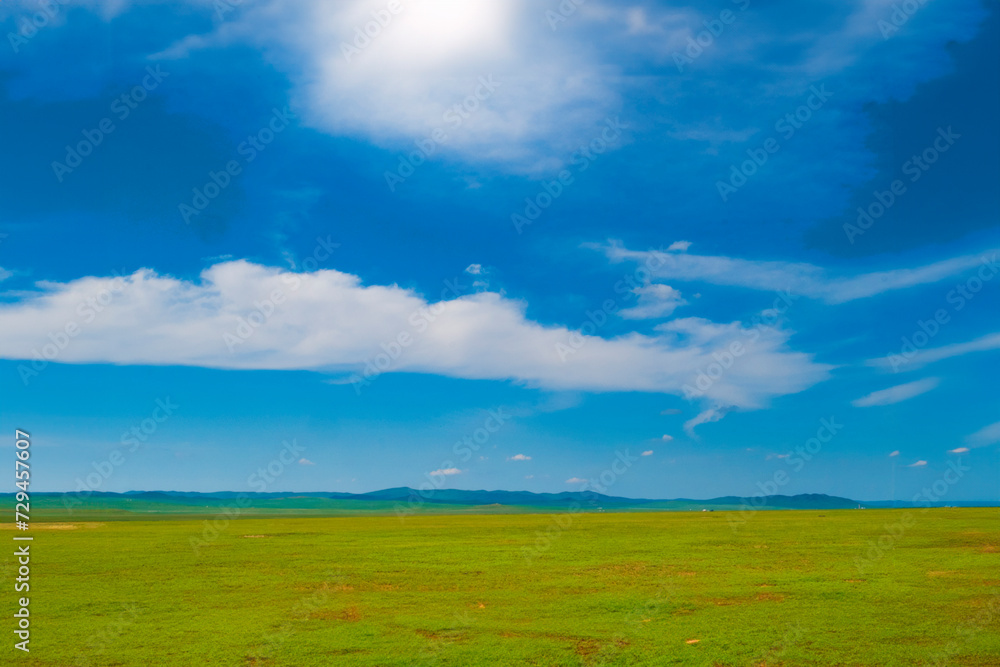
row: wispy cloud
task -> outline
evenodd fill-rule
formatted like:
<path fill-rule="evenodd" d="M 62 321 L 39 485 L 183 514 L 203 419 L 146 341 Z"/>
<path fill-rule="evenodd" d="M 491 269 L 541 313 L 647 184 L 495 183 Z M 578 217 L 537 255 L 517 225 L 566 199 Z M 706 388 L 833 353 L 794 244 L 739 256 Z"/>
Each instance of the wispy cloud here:
<path fill-rule="evenodd" d="M 706 423 L 710 423 L 719 421 L 729 412 L 730 408 L 714 407 L 705 410 L 683 424 L 684 431 L 690 436 L 695 437 L 694 429 L 698 426 Z"/>
<path fill-rule="evenodd" d="M 652 275 L 663 279 L 685 281 L 701 281 L 724 286 L 730 286 L 769 291 L 783 291 L 836 304 L 920 285 L 935 283 L 996 259 L 997 250 L 990 250 L 982 254 L 960 256 L 913 268 L 901 268 L 849 276 L 834 275 L 831 271 L 812 264 L 781 261 L 753 260 L 723 256 L 696 255 L 680 252 L 636 251 L 629 250 L 616 241 L 605 245 L 589 245 L 602 250 L 611 261 L 635 261 L 649 267 Z"/>
<path fill-rule="evenodd" d="M 900 455 L 900 451 L 899 450 L 895 450 L 889 454 L 889 457 L 897 457 Z"/>
<path fill-rule="evenodd" d="M 660 284 L 652 284 L 636 288 L 631 291 L 639 297 L 636 305 L 619 311 L 619 315 L 626 319 L 650 319 L 667 317 L 678 307 L 687 303 L 681 296 L 680 292 L 666 285 Z"/>
<path fill-rule="evenodd" d="M 641 453 L 641 456 L 651 456 L 654 454 L 654 450 L 646 450 Z"/>
<path fill-rule="evenodd" d="M 984 447 L 995 443 L 1000 442 L 1000 421 L 986 426 L 966 437 L 965 444 L 974 447 Z"/>
<path fill-rule="evenodd" d="M 954 449 L 948 450 L 948 454 L 961 454 L 966 453 L 970 451 L 970 449 L 966 447 L 959 447 Z"/>
<path fill-rule="evenodd" d="M 578 484 L 585 483 L 589 480 L 577 477 L 572 477 L 567 479 L 565 483 L 573 485 Z"/>
<path fill-rule="evenodd" d="M 915 462 L 905 467 L 924 467 L 929 463 L 925 460 L 919 460 Z"/>
<path fill-rule="evenodd" d="M 522 454 L 517 454 L 511 457 L 508 457 L 507 461 L 530 461 L 533 457 Z"/>
<path fill-rule="evenodd" d="M 301 458 L 298 462 L 299 465 L 310 466 L 312 466 L 316 464 L 310 460 L 306 458 Z"/>
<path fill-rule="evenodd" d="M 970 341 L 933 348 L 921 349 L 911 353 L 910 356 L 894 355 L 867 360 L 865 365 L 882 368 L 889 368 L 903 370 L 913 370 L 938 361 L 971 353 L 1000 349 L 1000 332 L 985 335 Z"/>
<path fill-rule="evenodd" d="M 851 404 L 856 407 L 864 407 L 881 406 L 895 404 L 913 398 L 936 388 L 940 382 L 939 378 L 926 378 L 920 380 L 895 386 L 885 389 L 873 392 L 865 396 L 852 401 Z"/>

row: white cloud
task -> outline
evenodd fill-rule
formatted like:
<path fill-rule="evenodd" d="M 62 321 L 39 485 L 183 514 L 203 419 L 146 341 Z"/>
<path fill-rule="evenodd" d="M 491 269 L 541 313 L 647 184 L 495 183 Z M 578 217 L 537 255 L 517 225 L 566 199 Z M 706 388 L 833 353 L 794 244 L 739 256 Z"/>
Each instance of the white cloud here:
<path fill-rule="evenodd" d="M 936 388 L 940 382 L 939 378 L 926 378 L 921 380 L 895 386 L 882 390 L 876 391 L 855 400 L 851 404 L 856 407 L 865 407 L 891 405 L 913 398 Z"/>
<path fill-rule="evenodd" d="M 315 463 L 310 460 L 305 458 L 301 458 L 298 462 L 298 464 L 302 465 L 309 466 L 315 465 Z"/>
<path fill-rule="evenodd" d="M 873 359 L 866 361 L 866 365 L 875 367 L 888 368 L 895 370 L 913 370 L 938 361 L 975 352 L 986 351 L 1000 349 L 1000 332 L 985 335 L 971 341 L 943 346 L 935 348 L 920 349 L 915 352 L 911 350 L 908 356 L 903 356 L 903 352 Z"/>
<path fill-rule="evenodd" d="M 970 449 L 966 447 L 959 447 L 948 451 L 947 453 L 952 454 L 961 454 L 966 453 L 970 451 Z"/>
<path fill-rule="evenodd" d="M 675 438 L 672 436 L 667 434 L 663 434 L 661 439 L 663 440 L 661 441 L 667 442 L 671 441 Z"/>
<path fill-rule="evenodd" d="M 0 266 L 0 282 L 1 282 L 11 277 L 14 274 Z"/>
<path fill-rule="evenodd" d="M 647 319 L 668 317 L 677 307 L 688 303 L 681 298 L 681 293 L 669 286 L 662 284 L 650 284 L 631 290 L 639 297 L 637 305 L 620 311 L 619 315 L 626 319 Z"/>
<path fill-rule="evenodd" d="M 401 11 L 385 15 L 386 0 L 308 0 L 296 3 L 267 0 L 245 4 L 211 35 L 189 37 L 164 52 L 161 57 L 181 57 L 196 48 L 246 42 L 265 52 L 271 64 L 292 78 L 294 105 L 307 125 L 339 135 L 357 135 L 391 148 L 415 150 L 414 141 L 428 136 L 437 127 L 448 137 L 435 145 L 434 155 L 446 153 L 467 159 L 494 161 L 529 170 L 552 168 L 581 143 L 580 137 L 599 130 L 603 119 L 617 110 L 622 82 L 617 67 L 601 60 L 592 40 L 579 37 L 571 30 L 550 31 L 541 8 L 528 0 L 400 0 Z M 373 22 L 373 11 L 382 15 L 384 28 Z M 374 37 L 357 36 L 367 28 Z M 484 89 L 481 80 L 495 82 Z M 451 110 L 464 103 L 463 111 Z"/>
<path fill-rule="evenodd" d="M 714 407 L 705 410 L 683 424 L 683 428 L 688 435 L 694 437 L 694 428 L 702 424 L 716 422 L 722 419 L 728 412 L 730 408 Z"/>
<path fill-rule="evenodd" d="M 897 457 L 900 455 L 900 451 L 899 450 L 895 450 L 889 454 L 889 457 Z"/>
<path fill-rule="evenodd" d="M 692 244 L 690 241 L 676 241 L 669 245 L 667 249 L 669 251 L 676 251 L 685 252 L 689 249 Z"/>
<path fill-rule="evenodd" d="M 524 479 L 529 480 L 534 478 L 534 475 L 526 475 L 524 478 Z"/>
<path fill-rule="evenodd" d="M 722 256 L 712 256 L 649 251 L 630 251 L 617 242 L 612 242 L 606 245 L 588 245 L 602 250 L 612 261 L 634 261 L 646 266 L 654 277 L 671 280 L 708 282 L 712 284 L 770 291 L 783 291 L 836 304 L 920 285 L 938 282 L 972 268 L 996 261 L 996 249 L 981 254 L 961 256 L 910 269 L 895 269 L 850 276 L 837 276 L 825 269 L 811 264 L 781 261 L 751 260 Z"/>
<path fill-rule="evenodd" d="M 508 457 L 507 461 L 529 461 L 533 457 L 522 454 L 517 454 L 511 457 Z"/>
<path fill-rule="evenodd" d="M 432 471 L 428 474 L 432 476 L 450 476 L 459 474 L 462 472 L 460 469 L 452 467 L 452 468 L 439 469 Z"/>
<path fill-rule="evenodd" d="M 720 324 L 693 318 L 671 322 L 656 335 L 629 334 L 611 339 L 581 335 L 582 345 L 566 356 L 561 353 L 574 332 L 565 327 L 541 325 L 525 318 L 526 304 L 489 291 L 431 302 L 411 290 L 395 286 L 363 285 L 358 277 L 330 269 L 302 274 L 237 260 L 208 267 L 197 281 L 185 281 L 144 269 L 122 279 L 86 277 L 66 283 L 39 283 L 40 291 L 19 295 L 22 300 L 0 304 L 0 358 L 29 360 L 53 352 L 57 362 L 202 366 L 229 369 L 306 369 L 344 374 L 363 372 L 365 365 L 388 360 L 385 372 L 422 372 L 469 379 L 513 380 L 548 389 L 596 391 L 641 391 L 683 394 L 682 388 L 713 360 L 713 354 L 746 337 L 738 323 Z M 810 355 L 787 349 L 788 331 L 764 328 L 750 353 L 705 391 L 703 399 L 746 408 L 764 407 L 772 397 L 800 391 L 826 378 L 830 367 L 813 362 Z M 112 289 L 119 290 L 89 322 L 77 310 L 87 299 Z M 78 334 L 57 351 L 48 334 L 62 331 L 70 321 L 79 325 Z M 410 342 L 405 348 L 396 343 L 402 335 Z M 385 349 L 397 350 L 391 359 Z M 32 369 L 28 360 L 20 368 Z"/>
<path fill-rule="evenodd" d="M 919 460 L 915 462 L 905 467 L 924 467 L 928 464 L 926 460 Z"/>
<path fill-rule="evenodd" d="M 990 445 L 995 443 L 1000 442 L 1000 421 L 986 426 L 965 438 L 965 443 L 973 447 L 981 447 Z"/>
<path fill-rule="evenodd" d="M 650 456 L 654 454 L 653 450 L 646 450 L 641 453 L 641 456 Z"/>
<path fill-rule="evenodd" d="M 572 477 L 572 478 L 566 480 L 565 484 L 577 484 L 586 483 L 588 480 L 576 477 Z"/>
<path fill-rule="evenodd" d="M 481 264 L 470 264 L 465 270 L 465 272 L 474 275 L 479 275 L 483 273 L 483 269 Z"/>

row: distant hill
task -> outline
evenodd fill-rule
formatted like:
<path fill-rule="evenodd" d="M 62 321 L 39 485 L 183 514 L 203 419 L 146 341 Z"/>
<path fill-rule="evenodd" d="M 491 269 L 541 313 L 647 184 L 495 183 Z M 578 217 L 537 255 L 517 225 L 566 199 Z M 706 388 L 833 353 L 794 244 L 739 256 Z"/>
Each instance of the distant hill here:
<path fill-rule="evenodd" d="M 635 499 L 590 492 L 535 493 L 526 491 L 437 489 L 423 492 L 406 486 L 359 494 L 328 492 L 295 492 L 245 493 L 251 502 L 240 504 L 240 516 L 330 516 L 425 513 L 509 513 L 567 511 L 599 512 L 698 511 L 781 510 L 824 510 L 926 506 L 919 504 L 896 501 L 861 502 L 846 498 L 821 494 L 779 495 L 750 498 L 726 496 L 709 499 Z M 88 495 L 72 493 L 32 493 L 32 503 L 41 513 L 39 519 L 78 518 L 162 518 L 216 514 L 234 506 L 241 492 L 225 491 L 207 493 L 168 491 L 132 491 L 124 493 L 95 492 Z M 999 502 L 949 502 L 933 506 L 999 506 Z"/>

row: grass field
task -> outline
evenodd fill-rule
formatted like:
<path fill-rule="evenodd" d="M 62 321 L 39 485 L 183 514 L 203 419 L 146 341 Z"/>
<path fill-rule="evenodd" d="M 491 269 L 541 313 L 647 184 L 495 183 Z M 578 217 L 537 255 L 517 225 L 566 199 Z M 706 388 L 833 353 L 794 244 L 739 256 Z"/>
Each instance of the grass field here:
<path fill-rule="evenodd" d="M 968 509 L 760 512 L 734 528 L 729 512 L 443 515 L 239 519 L 204 534 L 204 519 L 43 523 L 33 525 L 31 588 L 32 638 L 30 655 L 13 650 L 13 595 L 5 595 L 3 664 L 50 666 L 89 665 L 153 666 L 464 665 L 948 665 L 994 667 L 1000 663 L 1000 509 Z M 2 562 L 4 590 L 13 590 L 14 559 L 8 554 Z"/>

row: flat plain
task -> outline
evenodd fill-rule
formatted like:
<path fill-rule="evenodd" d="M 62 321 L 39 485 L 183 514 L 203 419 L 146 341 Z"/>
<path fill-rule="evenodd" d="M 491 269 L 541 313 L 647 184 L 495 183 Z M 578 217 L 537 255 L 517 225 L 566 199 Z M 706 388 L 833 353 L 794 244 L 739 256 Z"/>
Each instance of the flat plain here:
<path fill-rule="evenodd" d="M 13 595 L 3 596 L 7 640 L 1 650 L 3 664 L 45 666 L 282 666 L 523 665 L 888 666 L 943 665 L 989 667 L 1000 665 L 1000 509 L 949 508 L 924 510 L 761 511 L 739 523 L 734 512 L 416 514 L 411 516 L 271 517 L 222 521 L 206 533 L 205 517 L 86 521 L 65 519 L 33 524 L 31 588 L 32 639 L 30 655 L 13 649 Z M 1 564 L 4 590 L 12 590 L 16 567 L 10 548 Z"/>

